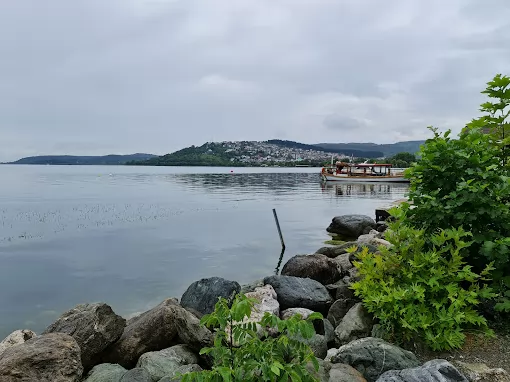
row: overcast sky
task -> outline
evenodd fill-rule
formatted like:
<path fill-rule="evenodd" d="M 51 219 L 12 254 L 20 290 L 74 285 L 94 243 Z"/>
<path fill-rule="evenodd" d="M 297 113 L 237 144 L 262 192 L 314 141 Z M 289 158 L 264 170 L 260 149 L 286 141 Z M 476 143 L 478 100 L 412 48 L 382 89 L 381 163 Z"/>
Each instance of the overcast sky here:
<path fill-rule="evenodd" d="M 510 0 L 44 0 L 0 0 L 0 161 L 41 154 L 94 154 L 146 152 L 161 154 L 208 141 L 286 139 L 310 143 L 323 142 L 370 142 L 383 143 L 425 138 L 428 124 L 458 132 L 465 123 L 478 114 L 478 106 L 484 99 L 479 93 L 496 73 L 510 74 Z"/>

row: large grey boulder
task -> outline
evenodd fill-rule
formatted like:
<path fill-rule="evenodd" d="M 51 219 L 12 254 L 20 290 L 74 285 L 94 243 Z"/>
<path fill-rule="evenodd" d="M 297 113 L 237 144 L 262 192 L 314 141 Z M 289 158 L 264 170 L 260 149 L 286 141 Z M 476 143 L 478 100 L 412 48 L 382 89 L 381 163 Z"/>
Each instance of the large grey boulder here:
<path fill-rule="evenodd" d="M 177 335 L 177 330 L 174 319 L 175 307 L 178 305 L 176 299 L 167 299 L 154 308 L 127 321 L 127 324 L 119 340 L 106 349 L 102 358 L 103 362 L 116 363 L 128 368 L 133 368 L 139 357 L 143 354 L 147 352 L 160 350 L 171 346 L 174 339 Z"/>
<path fill-rule="evenodd" d="M 331 224 L 327 229 L 328 232 L 336 234 L 348 238 L 357 239 L 361 235 L 365 234 L 376 228 L 376 224 L 375 220 L 368 216 L 364 215 L 357 215 L 353 214 L 351 215 L 345 215 L 334 217 Z"/>
<path fill-rule="evenodd" d="M 154 308 L 128 321 L 125 329 L 120 339 L 106 350 L 103 356 L 104 362 L 117 363 L 127 368 L 133 367 L 141 355 L 148 352 L 161 350 L 169 347 L 176 343 L 185 343 L 198 352 L 201 348 L 212 345 L 213 336 L 211 332 L 200 324 L 200 320 L 194 315 L 179 305 L 175 299 L 167 299 Z"/>
<path fill-rule="evenodd" d="M 371 315 L 367 312 L 362 303 L 358 303 L 352 307 L 342 319 L 335 330 L 336 342 L 338 346 L 342 345 L 357 339 L 369 336 L 373 326 L 373 320 Z"/>
<path fill-rule="evenodd" d="M 241 291 L 241 286 L 236 282 L 217 277 L 212 277 L 199 280 L 191 284 L 181 297 L 181 305 L 186 308 L 191 308 L 203 314 L 209 314 L 213 312 L 215 305 L 220 297 L 228 299 Z"/>
<path fill-rule="evenodd" d="M 186 365 L 194 364 L 198 363 L 198 357 L 187 347 L 182 345 L 178 345 L 160 351 L 144 353 L 138 360 L 137 367 L 140 368 L 145 369 L 151 377 L 152 381 L 157 381 L 166 376 L 174 376 L 180 367 Z"/>
<path fill-rule="evenodd" d="M 123 332 L 126 324 L 126 320 L 120 316 L 114 313 L 111 307 L 104 303 L 95 303 L 93 304 L 81 304 L 68 311 L 63 314 L 43 332 L 43 334 L 60 332 L 71 335 L 77 342 L 81 350 L 82 363 L 85 370 L 97 364 L 97 356 L 107 347 L 119 339 Z"/>
<path fill-rule="evenodd" d="M 7 348 L 0 356 L 0 381 L 4 382 L 25 381 L 52 382 L 76 382 L 81 380 L 83 369 L 81 362 L 81 358 L 80 349 L 75 339 L 67 334 L 59 333 L 53 333 L 35 337 L 19 345 Z"/>
<path fill-rule="evenodd" d="M 348 299 L 339 299 L 334 302 L 328 311 L 327 318 L 335 328 L 339 325 L 348 312 L 356 303 L 354 300 Z"/>
<path fill-rule="evenodd" d="M 445 360 L 437 359 L 425 363 L 423 366 L 401 370 L 394 370 L 386 372 L 377 379 L 377 382 L 427 382 L 431 381 L 438 382 L 468 382 L 465 376 L 460 373 L 454 366 Z"/>
<path fill-rule="evenodd" d="M 97 365 L 90 370 L 83 382 L 120 382 L 122 378 L 128 370 L 117 364 L 110 364 L 106 363 Z"/>
<path fill-rule="evenodd" d="M 36 333 L 30 330 L 17 330 L 10 334 L 3 340 L 0 343 L 0 354 L 4 352 L 8 348 L 17 345 L 21 344 L 32 338 L 36 337 Z"/>
<path fill-rule="evenodd" d="M 152 382 L 152 379 L 149 373 L 145 369 L 139 368 L 135 368 L 128 371 L 124 374 L 120 380 L 120 382 Z"/>
<path fill-rule="evenodd" d="M 383 373 L 390 370 L 400 370 L 408 368 L 420 367 L 420 363 L 414 354 L 391 344 L 381 339 L 369 337 L 353 341 L 340 347 L 338 351 L 331 359 L 331 363 L 345 363 L 355 368 L 365 377 L 368 382 L 374 382 Z"/>
<path fill-rule="evenodd" d="M 285 310 L 285 309 L 298 307 L 305 308 L 324 314 L 327 312 L 332 302 L 332 300 L 326 288 L 320 283 L 312 279 L 289 276 L 283 276 L 272 276 L 264 278 L 264 283 L 272 286 L 276 292 L 278 300 L 280 304 L 280 309 Z"/>
<path fill-rule="evenodd" d="M 510 374 L 502 368 L 490 368 L 486 365 L 482 363 L 469 363 L 458 361 L 453 361 L 457 369 L 471 382 L 510 382 Z"/>
<path fill-rule="evenodd" d="M 315 254 L 313 255 L 298 255 L 291 258 L 284 266 L 281 273 L 283 275 L 314 279 L 322 284 L 330 284 L 335 282 L 341 278 L 341 274 L 335 263 L 332 260 L 325 256 L 320 254 Z"/>

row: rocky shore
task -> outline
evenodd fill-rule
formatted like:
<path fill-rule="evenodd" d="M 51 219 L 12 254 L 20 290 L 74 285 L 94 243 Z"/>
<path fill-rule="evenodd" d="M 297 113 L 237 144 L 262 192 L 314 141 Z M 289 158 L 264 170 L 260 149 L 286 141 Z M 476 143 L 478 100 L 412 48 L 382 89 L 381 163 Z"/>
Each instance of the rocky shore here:
<path fill-rule="evenodd" d="M 42 333 L 37 334 L 29 330 L 17 330 L 0 342 L 0 382 L 28 381 L 75 382 L 162 382 L 179 381 L 177 375 L 210 367 L 209 359 L 198 354 L 201 349 L 212 344 L 213 333 L 199 323 L 204 314 L 211 313 L 218 298 L 230 296 L 241 291 L 258 301 L 256 314 L 272 313 L 285 319 L 299 312 L 305 318 L 313 312 L 321 312 L 325 318 L 315 325 L 316 335 L 307 342 L 319 360 L 320 368 L 317 376 L 320 381 L 339 382 L 423 382 L 427 381 L 448 382 L 460 382 L 475 381 L 510 382 L 510 377 L 504 369 L 492 369 L 482 364 L 473 364 L 437 359 L 422 363 L 413 353 L 382 340 L 376 320 L 368 313 L 349 287 L 358 276 L 352 262 L 355 255 L 347 252 L 347 248 L 357 246 L 360 251 L 364 245 L 376 252 L 379 245 L 392 245 L 384 239 L 385 224 L 363 215 L 345 215 L 334 218 L 327 231 L 351 240 L 339 246 L 320 248 L 315 254 L 294 256 L 283 266 L 281 275 L 272 275 L 248 285 L 215 277 L 200 280 L 191 284 L 180 299 L 169 298 L 150 310 L 128 320 L 119 316 L 105 303 L 81 304 L 66 312 Z"/>

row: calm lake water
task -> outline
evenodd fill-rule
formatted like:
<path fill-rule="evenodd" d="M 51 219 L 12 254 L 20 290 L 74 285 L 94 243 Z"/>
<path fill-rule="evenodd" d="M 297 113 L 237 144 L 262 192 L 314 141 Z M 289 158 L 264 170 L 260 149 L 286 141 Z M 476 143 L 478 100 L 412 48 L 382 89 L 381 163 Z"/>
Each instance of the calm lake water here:
<path fill-rule="evenodd" d="M 283 261 L 296 254 L 314 253 L 329 238 L 325 230 L 334 215 L 361 213 L 373 216 L 376 207 L 404 196 L 408 186 L 400 184 L 320 184 L 318 169 L 302 168 L 283 169 L 236 168 L 232 174 L 228 168 L 124 167 L 84 166 L 19 166 L 1 165 L 0 173 L 0 339 L 15 329 L 27 328 L 40 332 L 63 312 L 79 303 L 101 301 L 109 303 L 117 313 L 126 316 L 149 309 L 167 297 L 179 297 L 191 282 L 204 277 L 218 276 L 244 283 L 272 274 L 277 265 L 281 249 L 272 211 L 276 207 L 287 247 Z"/>

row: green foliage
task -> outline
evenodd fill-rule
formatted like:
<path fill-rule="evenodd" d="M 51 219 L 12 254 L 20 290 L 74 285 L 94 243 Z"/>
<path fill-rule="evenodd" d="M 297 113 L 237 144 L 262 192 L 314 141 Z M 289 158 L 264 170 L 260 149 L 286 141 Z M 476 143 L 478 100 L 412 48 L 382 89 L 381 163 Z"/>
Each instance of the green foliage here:
<path fill-rule="evenodd" d="M 503 165 L 508 164 L 507 158 L 508 154 L 508 146 L 510 143 L 510 123 L 508 120 L 510 113 L 510 77 L 499 74 L 487 83 L 487 88 L 481 93 L 488 96 L 490 101 L 486 102 L 481 105 L 480 111 L 485 114 L 480 117 L 473 120 L 467 125 L 467 130 L 478 128 L 491 135 L 494 140 L 494 144 L 499 148 Z"/>
<path fill-rule="evenodd" d="M 315 313 L 309 316 L 307 320 L 303 320 L 297 315 L 287 320 L 281 320 L 276 316 L 266 312 L 261 321 L 257 323 L 249 321 L 255 300 L 249 299 L 244 294 L 238 294 L 229 308 L 228 300 L 220 299 L 216 305 L 213 313 L 202 318 L 201 323 L 215 330 L 214 347 L 202 349 L 201 354 L 207 354 L 213 359 L 213 365 L 212 370 L 188 373 L 182 377 L 182 382 L 203 381 L 304 381 L 316 381 L 305 366 L 311 362 L 317 371 L 319 366 L 313 353 L 309 347 L 297 338 L 310 339 L 315 333 L 312 322 L 316 319 L 322 319 L 322 315 Z"/>
<path fill-rule="evenodd" d="M 461 252 L 469 247 L 471 242 L 464 241 L 472 236 L 461 228 L 441 230 L 429 235 L 422 229 L 415 229 L 403 223 L 404 213 L 395 209 L 391 212 L 397 219 L 389 224 L 389 229 L 386 234 L 386 239 L 394 246 L 386 248 L 381 247 L 380 253 L 369 253 L 366 248 L 356 256 L 360 259 L 353 263 L 360 273 L 361 280 L 353 284 L 354 293 L 362 299 L 365 307 L 379 319 L 384 329 L 398 341 L 407 341 L 417 337 L 421 338 L 434 350 L 452 349 L 461 347 L 465 339 L 464 330 L 476 327 L 486 333 L 491 333 L 487 326 L 486 320 L 477 313 L 476 307 L 481 298 L 491 298 L 495 296 L 490 289 L 480 285 L 486 278 L 492 268 L 488 266 L 478 275 L 464 262 Z"/>

